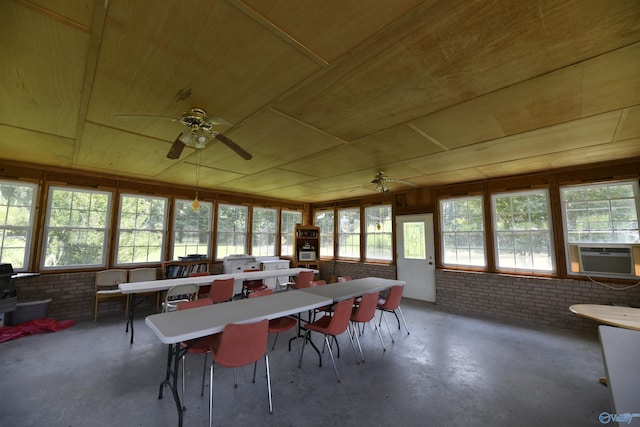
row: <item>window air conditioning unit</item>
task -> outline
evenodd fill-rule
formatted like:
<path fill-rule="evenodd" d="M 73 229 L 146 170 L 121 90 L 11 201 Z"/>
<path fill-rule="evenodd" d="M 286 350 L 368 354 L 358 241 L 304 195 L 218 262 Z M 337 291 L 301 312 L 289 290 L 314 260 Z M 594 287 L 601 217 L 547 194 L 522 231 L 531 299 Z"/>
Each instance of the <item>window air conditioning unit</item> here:
<path fill-rule="evenodd" d="M 569 272 L 576 274 L 619 277 L 640 276 L 640 245 L 618 244 L 602 244 L 595 243 L 591 244 L 569 244 L 568 248 Z"/>

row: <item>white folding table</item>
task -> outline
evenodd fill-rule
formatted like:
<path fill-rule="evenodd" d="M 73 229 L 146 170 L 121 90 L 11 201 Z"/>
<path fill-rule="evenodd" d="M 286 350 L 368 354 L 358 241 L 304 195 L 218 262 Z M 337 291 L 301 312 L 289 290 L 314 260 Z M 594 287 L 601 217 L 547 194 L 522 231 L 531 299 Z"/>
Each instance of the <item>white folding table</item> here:
<path fill-rule="evenodd" d="M 161 342 L 168 344 L 173 344 L 214 334 L 222 331 L 225 325 L 232 323 L 249 323 L 265 319 L 272 319 L 311 310 L 332 303 L 333 299 L 306 292 L 296 291 L 289 291 L 276 293 L 258 298 L 241 299 L 219 304 L 210 305 L 191 309 L 150 315 L 146 317 L 145 322 L 154 332 Z"/>
<path fill-rule="evenodd" d="M 288 291 L 256 298 L 243 299 L 186 310 L 169 312 L 151 315 L 146 317 L 145 322 L 154 332 L 161 342 L 169 345 L 165 380 L 160 384 L 159 395 L 161 400 L 164 385 L 170 386 L 179 416 L 179 426 L 182 426 L 183 411 L 177 389 L 179 365 L 182 356 L 188 351 L 188 347 L 181 347 L 180 343 L 190 340 L 194 340 L 223 331 L 225 325 L 232 323 L 248 323 L 266 319 L 272 319 L 315 309 L 333 303 L 332 299 L 305 292 L 295 291 Z"/>
<path fill-rule="evenodd" d="M 225 274 L 202 276 L 136 282 L 126 283 L 121 283 L 117 286 L 123 294 L 131 294 L 131 299 L 129 309 L 127 325 L 127 330 L 131 326 L 130 343 L 133 343 L 134 335 L 134 328 L 133 321 L 135 317 L 136 299 L 136 294 L 141 293 L 159 291 L 165 291 L 174 286 L 182 284 L 196 284 L 200 286 L 210 285 L 213 280 L 222 280 L 232 278 L 237 281 L 252 280 L 257 280 L 282 276 L 296 276 L 303 271 L 310 271 L 319 272 L 317 270 L 302 268 L 291 268 L 289 269 L 248 272 L 241 272 Z"/>
<path fill-rule="evenodd" d="M 367 293 L 383 291 L 397 285 L 403 285 L 406 283 L 400 280 L 379 278 L 375 277 L 367 277 L 344 282 L 300 289 L 301 291 L 330 298 L 335 302 L 363 295 Z"/>

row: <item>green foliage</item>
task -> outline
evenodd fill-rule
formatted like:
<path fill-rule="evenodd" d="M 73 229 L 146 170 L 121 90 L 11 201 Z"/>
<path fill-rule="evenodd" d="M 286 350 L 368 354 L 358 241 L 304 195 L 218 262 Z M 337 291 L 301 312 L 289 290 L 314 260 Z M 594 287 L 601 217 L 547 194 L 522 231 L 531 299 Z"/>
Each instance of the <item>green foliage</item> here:
<path fill-rule="evenodd" d="M 8 181 L 0 181 L 0 235 L 2 244 L 0 248 L 0 262 L 12 264 L 14 269 L 22 269 L 26 264 L 28 255 L 27 250 L 30 240 L 33 221 L 34 200 L 37 186 L 33 184 L 20 183 Z"/>
<path fill-rule="evenodd" d="M 248 208 L 245 206 L 240 206 L 221 204 L 218 207 L 218 221 L 216 258 L 221 259 L 228 255 L 246 253 L 246 241 L 248 217 Z"/>
<path fill-rule="evenodd" d="M 210 233 L 211 227 L 213 203 L 201 201 L 198 211 L 194 211 L 191 200 L 176 200 L 175 205 L 174 231 L 173 252 L 173 257 L 186 256 L 190 254 L 201 254 L 210 256 Z"/>
<path fill-rule="evenodd" d="M 166 208 L 167 200 L 164 198 L 122 195 L 117 252 L 116 259 L 118 264 L 133 263 L 158 262 L 162 260 L 162 254 L 163 242 L 166 224 Z"/>
<path fill-rule="evenodd" d="M 100 265 L 104 263 L 108 220 L 111 194 L 107 192 L 92 191 L 52 187 L 50 193 L 50 206 L 46 230 L 45 267 L 60 266 Z"/>

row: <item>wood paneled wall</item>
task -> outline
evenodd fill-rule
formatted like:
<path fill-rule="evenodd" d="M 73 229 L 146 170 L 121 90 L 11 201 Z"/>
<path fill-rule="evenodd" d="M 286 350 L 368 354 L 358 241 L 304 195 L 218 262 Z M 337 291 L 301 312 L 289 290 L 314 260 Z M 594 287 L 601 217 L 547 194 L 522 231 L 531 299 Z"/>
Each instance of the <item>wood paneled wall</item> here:
<path fill-rule="evenodd" d="M 526 313 L 514 320 L 573 329 L 594 329 L 594 324 L 572 318 L 565 311 L 571 303 L 590 302 L 607 303 L 611 302 L 638 303 L 638 287 L 623 293 L 604 290 L 577 278 L 567 279 L 563 251 L 558 251 L 558 278 L 520 277 L 496 274 L 490 270 L 480 274 L 470 272 L 445 270 L 439 264 L 436 281 L 438 303 L 451 308 L 494 317 L 508 318 L 509 304 L 526 307 Z M 438 200 L 442 198 L 478 194 L 489 196 L 492 192 L 521 190 L 531 188 L 549 188 L 554 209 L 554 230 L 562 230 L 559 208 L 559 186 L 607 180 L 640 179 L 640 157 L 623 161 L 596 164 L 586 167 L 430 188 L 420 188 L 404 192 L 376 195 L 362 199 L 348 199 L 319 204 L 303 204 L 209 190 L 199 190 L 199 197 L 204 200 L 271 206 L 302 210 L 304 223 L 313 223 L 313 210 L 392 203 L 395 214 L 434 213 L 437 222 Z M 193 188 L 137 181 L 118 177 L 49 168 L 0 160 L 0 178 L 22 180 L 44 184 L 68 185 L 172 196 L 189 197 L 193 196 Z M 93 272 L 46 273 L 42 276 L 23 280 L 18 287 L 19 298 L 39 299 L 52 297 L 51 316 L 62 318 L 90 318 L 92 309 Z M 375 264 L 321 260 L 321 276 L 329 280 L 335 267 L 338 275 L 395 277 L 396 272 L 394 264 Z M 556 248 L 564 247 L 562 232 L 555 232 Z M 211 266 L 214 273 L 222 273 L 222 263 L 215 263 Z M 532 301 L 532 288 L 540 290 Z M 502 308 L 492 306 L 497 301 L 501 301 Z M 537 310 L 548 314 L 536 317 Z M 519 284 L 518 291 L 514 292 L 514 284 Z M 438 230 L 436 223 L 436 243 Z M 121 309 L 114 305 L 113 310 Z"/>

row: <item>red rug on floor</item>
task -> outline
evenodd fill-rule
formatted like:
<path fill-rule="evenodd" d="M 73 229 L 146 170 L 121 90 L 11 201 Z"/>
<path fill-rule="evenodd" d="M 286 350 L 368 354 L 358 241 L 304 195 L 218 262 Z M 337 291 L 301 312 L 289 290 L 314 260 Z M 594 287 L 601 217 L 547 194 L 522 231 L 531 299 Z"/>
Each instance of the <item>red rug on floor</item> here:
<path fill-rule="evenodd" d="M 76 320 L 67 320 L 57 321 L 51 318 L 43 318 L 24 322 L 18 325 L 14 326 L 0 327 L 0 343 L 25 336 L 49 332 L 54 332 L 66 329 L 76 324 Z"/>

